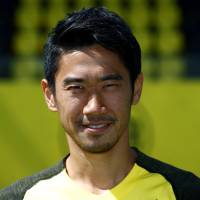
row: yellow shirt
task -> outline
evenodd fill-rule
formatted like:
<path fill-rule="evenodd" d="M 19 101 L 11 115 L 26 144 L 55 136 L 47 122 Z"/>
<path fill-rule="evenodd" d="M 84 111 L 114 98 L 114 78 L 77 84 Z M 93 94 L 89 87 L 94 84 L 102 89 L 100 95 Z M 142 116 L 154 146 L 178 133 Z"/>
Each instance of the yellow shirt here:
<path fill-rule="evenodd" d="M 92 193 L 82 188 L 78 185 L 69 177 L 64 169 L 58 174 L 54 176 L 49 179 L 39 181 L 39 182 L 27 191 L 24 197 L 24 200 L 175 200 L 176 198 L 170 183 L 160 174 L 156 173 L 150 173 L 145 169 L 136 164 L 134 166 L 127 176 L 120 183 L 110 190 L 105 191 L 105 193 L 98 195 Z"/>

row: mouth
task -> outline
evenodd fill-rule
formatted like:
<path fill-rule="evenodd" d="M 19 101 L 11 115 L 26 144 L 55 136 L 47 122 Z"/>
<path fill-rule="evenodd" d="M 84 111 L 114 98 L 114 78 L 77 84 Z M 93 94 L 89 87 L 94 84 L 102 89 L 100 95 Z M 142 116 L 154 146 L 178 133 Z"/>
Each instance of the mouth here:
<path fill-rule="evenodd" d="M 82 127 L 83 127 L 85 131 L 93 133 L 97 133 L 100 134 L 107 130 L 111 125 L 113 123 L 108 122 L 110 123 L 103 122 L 105 123 L 91 124 L 93 123 L 89 124 L 83 124 Z"/>

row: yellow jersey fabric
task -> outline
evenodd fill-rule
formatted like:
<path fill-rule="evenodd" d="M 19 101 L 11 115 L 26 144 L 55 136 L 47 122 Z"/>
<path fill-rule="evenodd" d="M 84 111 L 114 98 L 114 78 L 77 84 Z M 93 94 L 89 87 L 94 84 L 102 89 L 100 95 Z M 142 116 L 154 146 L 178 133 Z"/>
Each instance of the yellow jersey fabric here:
<path fill-rule="evenodd" d="M 136 163 L 129 173 L 120 183 L 110 190 L 106 190 L 105 193 L 98 195 L 90 192 L 76 184 L 68 175 L 64 169 L 58 174 L 48 179 L 40 181 L 28 190 L 25 195 L 23 200 L 175 200 L 176 198 L 170 183 L 159 173 L 151 173 L 137 164 Z"/>

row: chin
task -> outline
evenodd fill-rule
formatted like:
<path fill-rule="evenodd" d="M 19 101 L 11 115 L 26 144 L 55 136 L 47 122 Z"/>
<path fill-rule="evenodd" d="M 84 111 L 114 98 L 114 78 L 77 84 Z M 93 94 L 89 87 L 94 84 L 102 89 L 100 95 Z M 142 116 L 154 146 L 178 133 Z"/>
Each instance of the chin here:
<path fill-rule="evenodd" d="M 116 143 L 112 144 L 110 143 L 106 143 L 108 144 L 96 145 L 79 145 L 82 150 L 86 152 L 96 154 L 100 154 L 105 153 L 109 151 L 114 147 Z"/>

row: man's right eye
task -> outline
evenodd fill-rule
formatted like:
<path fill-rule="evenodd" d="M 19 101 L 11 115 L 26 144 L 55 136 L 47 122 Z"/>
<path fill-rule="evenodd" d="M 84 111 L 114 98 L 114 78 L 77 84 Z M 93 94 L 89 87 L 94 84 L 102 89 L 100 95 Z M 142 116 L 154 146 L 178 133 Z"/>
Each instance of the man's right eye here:
<path fill-rule="evenodd" d="M 74 86 L 69 86 L 68 85 L 67 90 L 73 91 L 85 89 L 84 88 L 83 86 L 76 85 L 72 85 Z"/>

